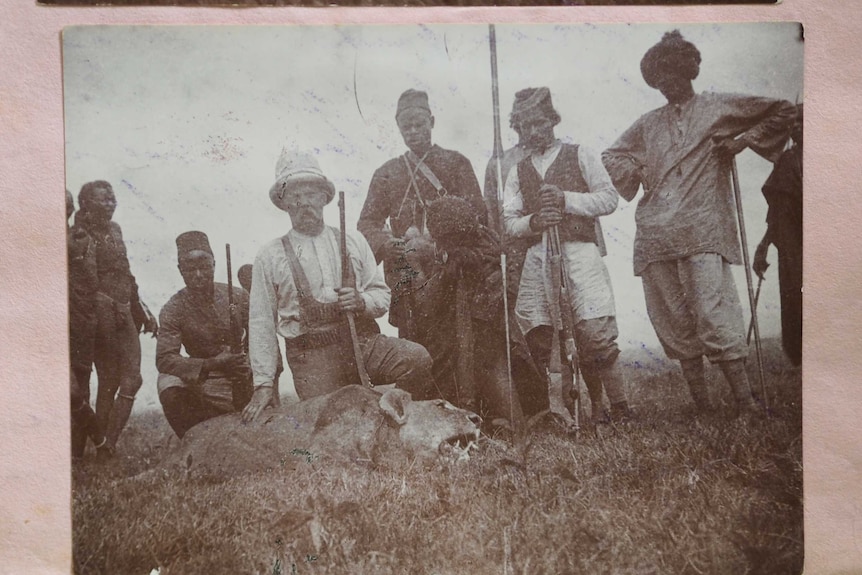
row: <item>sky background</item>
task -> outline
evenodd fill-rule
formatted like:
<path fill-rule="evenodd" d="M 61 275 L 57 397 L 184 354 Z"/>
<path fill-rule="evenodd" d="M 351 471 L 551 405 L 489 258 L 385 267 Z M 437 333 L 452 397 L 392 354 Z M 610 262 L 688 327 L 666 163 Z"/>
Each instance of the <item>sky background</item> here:
<path fill-rule="evenodd" d="M 409 88 L 427 90 L 435 119 L 434 142 L 468 156 L 481 183 L 494 141 L 487 25 L 378 26 L 206 27 L 76 27 L 63 31 L 66 164 L 66 183 L 75 196 L 85 182 L 102 178 L 112 183 L 119 203 L 114 219 L 121 225 L 142 297 L 155 313 L 184 284 L 176 268 L 175 236 L 194 228 L 208 233 L 217 261 L 216 280 L 225 282 L 224 243 L 231 243 L 233 268 L 252 262 L 258 247 L 289 230 L 289 218 L 268 200 L 278 157 L 283 147 L 314 150 L 326 175 L 347 195 L 347 223 L 354 228 L 374 170 L 405 149 L 393 117 L 398 94 Z M 645 85 L 638 68 L 642 54 L 675 26 L 702 51 L 701 73 L 694 83 L 695 91 L 739 92 L 802 101 L 803 46 L 796 23 L 759 23 L 755 24 L 497 26 L 498 64 L 504 147 L 516 143 L 507 121 L 515 91 L 528 86 L 548 86 L 562 119 L 555 132 L 561 139 L 603 150 L 641 115 L 666 103 L 661 94 Z M 603 220 L 622 348 L 659 347 L 646 313 L 640 279 L 633 277 L 631 259 L 637 198 Z M 738 157 L 750 251 L 765 231 L 766 206 L 759 190 L 772 167 L 749 150 Z M 763 336 L 777 336 L 780 330 L 776 257 L 774 250 L 758 310 Z M 142 336 L 144 385 L 135 409 L 157 406 L 153 340 Z M 735 278 L 747 310 L 744 271 L 738 265 Z M 327 222 L 338 226 L 338 212 L 334 201 L 326 210 Z"/>

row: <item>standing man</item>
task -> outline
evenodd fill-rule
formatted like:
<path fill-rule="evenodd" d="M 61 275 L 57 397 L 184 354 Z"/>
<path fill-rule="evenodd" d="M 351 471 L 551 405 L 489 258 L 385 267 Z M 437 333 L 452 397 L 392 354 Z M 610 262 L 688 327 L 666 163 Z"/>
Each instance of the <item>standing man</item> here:
<path fill-rule="evenodd" d="M 98 377 L 98 391 L 96 403 L 96 413 L 100 424 L 106 433 L 108 451 L 113 454 L 119 437 L 129 418 L 135 396 L 142 383 L 140 368 L 141 351 L 138 333 L 142 326 L 144 333 L 158 334 L 158 323 L 138 297 L 138 287 L 131 272 L 120 226 L 112 220 L 117 203 L 112 187 L 107 181 L 94 181 L 83 185 L 78 197 L 80 209 L 76 216 L 76 226 L 80 226 L 92 238 L 95 249 L 98 278 L 96 301 L 97 327 L 96 331 L 94 361 Z"/>
<path fill-rule="evenodd" d="M 562 120 L 553 106 L 549 88 L 529 88 L 518 93 L 511 117 L 511 124 L 518 127 L 529 155 L 510 170 L 505 182 L 503 216 L 505 230 L 511 237 L 528 239 L 530 244 L 525 257 L 515 310 L 516 316 L 539 364 L 547 369 L 551 353 L 560 353 L 550 348 L 554 329 L 551 314 L 551 298 L 560 297 L 548 288 L 552 283 L 548 252 L 550 234 L 555 226 L 559 232 L 561 256 L 570 287 L 569 294 L 575 322 L 574 328 L 580 367 L 589 386 L 594 422 L 604 418 L 601 391 L 603 385 L 611 405 L 611 417 L 620 420 L 629 418 L 630 414 L 622 377 L 617 366 L 619 351 L 616 341 L 618 335 L 613 294 L 609 275 L 602 259 L 600 232 L 597 217 L 613 213 L 618 203 L 618 195 L 597 154 L 583 146 L 564 144 L 555 138 L 554 127 Z"/>
<path fill-rule="evenodd" d="M 103 431 L 90 405 L 89 383 L 93 360 L 96 325 L 95 297 L 98 284 L 95 247 L 91 238 L 80 226 L 68 227 L 68 221 L 74 211 L 73 195 L 66 189 L 69 324 L 71 372 L 70 384 L 71 414 L 71 447 L 73 460 L 83 457 L 88 437 L 93 441 L 100 459 L 107 456 L 107 445 Z"/>
<path fill-rule="evenodd" d="M 278 336 L 284 337 L 287 360 L 299 399 L 306 399 L 331 392 L 343 386 L 359 382 L 350 333 L 347 329 L 346 312 L 354 313 L 362 361 L 372 383 L 376 385 L 391 384 L 410 392 L 414 399 L 425 399 L 431 386 L 431 358 L 422 346 L 408 341 L 381 335 L 375 319 L 383 315 L 389 306 L 390 292 L 378 268 L 372 250 L 362 236 L 347 234 L 347 254 L 342 254 L 339 245 L 339 230 L 324 225 L 323 210 L 335 195 L 334 185 L 324 175 L 314 157 L 306 153 L 284 151 L 276 166 L 276 183 L 268 190 L 271 201 L 290 216 L 292 228 L 287 234 L 268 243 L 259 252 L 254 262 L 249 325 L 250 357 L 255 387 L 254 395 L 243 413 L 243 421 L 251 421 L 271 402 L 278 363 Z M 343 286 L 341 274 L 341 257 L 347 257 L 355 272 L 356 286 Z"/>
<path fill-rule="evenodd" d="M 412 296 L 421 297 L 420 281 L 414 281 L 417 270 L 413 270 L 405 257 L 405 240 L 415 236 L 427 237 L 425 209 L 428 203 L 440 197 L 453 195 L 465 198 L 484 219 L 485 210 L 479 185 L 469 160 L 458 152 L 444 149 L 432 143 L 432 130 L 435 124 L 426 93 L 411 89 L 402 93 L 398 100 L 395 117 L 399 130 L 408 149 L 404 154 L 387 162 L 374 173 L 358 223 L 358 228 L 368 241 L 378 262 L 383 261 L 386 274 L 386 281 L 393 291 L 392 305 L 389 311 L 389 322 L 399 328 L 399 335 L 428 346 L 431 342 L 428 327 L 414 317 L 411 301 Z"/>
<path fill-rule="evenodd" d="M 778 252 L 778 269 L 780 289 L 782 340 L 785 353 L 795 367 L 800 365 L 802 358 L 802 203 L 803 193 L 802 184 L 803 108 L 801 104 L 797 107 L 797 115 L 791 134 L 794 143 L 792 147 L 781 155 L 768 179 L 762 188 L 762 192 L 768 204 L 767 229 L 755 252 L 753 269 L 762 280 L 768 267 L 767 254 L 770 245 L 774 245 Z"/>
<path fill-rule="evenodd" d="M 174 294 L 159 313 L 161 327 L 156 350 L 156 366 L 159 372 L 158 381 L 159 398 L 167 420 L 178 437 L 182 438 L 191 427 L 210 418 L 244 408 L 251 396 L 252 378 L 246 355 L 241 352 L 243 331 L 248 322 L 248 295 L 245 289 L 234 287 L 231 299 L 227 284 L 214 282 L 215 261 L 206 233 L 191 230 L 177 236 L 178 268 L 187 287 Z M 230 299 L 235 303 L 231 310 Z M 187 356 L 180 353 L 184 348 Z"/>
<path fill-rule="evenodd" d="M 747 147 L 772 162 L 779 156 L 795 113 L 792 103 L 761 97 L 709 93 L 695 94 L 691 82 L 698 76 L 701 59 L 698 49 L 675 29 L 645 53 L 640 65 L 645 82 L 662 93 L 669 103 L 639 118 L 603 155 L 604 162 L 622 196 L 631 202 L 643 184 L 644 194 L 636 210 L 637 229 L 634 246 L 634 274 L 642 277 L 648 315 L 668 357 L 679 360 L 696 407 L 703 412 L 711 410 L 710 396 L 705 386 L 703 356 L 719 365 L 733 392 L 741 412 L 756 410 L 745 368 L 747 353 L 742 310 L 730 265 L 742 263 L 730 175 L 733 157 Z"/>

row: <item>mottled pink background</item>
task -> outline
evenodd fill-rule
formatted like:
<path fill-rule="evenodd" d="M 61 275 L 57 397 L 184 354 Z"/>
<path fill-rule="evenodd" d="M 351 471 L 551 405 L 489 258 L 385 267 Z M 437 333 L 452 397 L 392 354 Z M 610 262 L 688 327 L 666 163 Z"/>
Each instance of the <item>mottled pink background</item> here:
<path fill-rule="evenodd" d="M 224 8 L 43 8 L 28 0 L 0 0 L 3 9 L 0 36 L 0 259 L 0 414 L 0 573 L 69 573 L 71 565 L 65 279 L 63 176 L 63 125 L 60 32 L 64 26 L 83 24 L 300 24 L 445 22 L 683 22 L 784 20 L 804 22 L 806 39 L 805 274 L 804 462 L 806 574 L 862 573 L 862 443 L 857 436 L 862 408 L 860 331 L 862 306 L 856 305 L 862 271 L 862 242 L 853 240 L 862 223 L 854 198 L 862 160 L 862 65 L 862 3 L 851 0 L 789 0 L 770 6 L 513 8 L 368 9 Z"/>

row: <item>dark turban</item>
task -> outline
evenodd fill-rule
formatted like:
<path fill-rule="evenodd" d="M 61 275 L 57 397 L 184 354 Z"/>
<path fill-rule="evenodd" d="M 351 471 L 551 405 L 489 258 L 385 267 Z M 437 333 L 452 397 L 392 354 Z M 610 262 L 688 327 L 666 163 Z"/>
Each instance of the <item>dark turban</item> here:
<path fill-rule="evenodd" d="M 189 231 L 181 234 L 176 238 L 176 242 L 178 253 L 178 259 L 181 259 L 192 251 L 198 250 L 208 253 L 212 256 L 213 254 L 206 234 L 199 231 Z"/>
<path fill-rule="evenodd" d="M 641 61 L 640 66 L 643 78 L 650 87 L 657 88 L 657 81 L 660 76 L 670 72 L 683 77 L 689 80 L 693 80 L 698 76 L 701 57 L 699 50 L 690 42 L 684 39 L 678 29 L 664 34 L 661 41 L 648 50 Z"/>
<path fill-rule="evenodd" d="M 524 114 L 530 110 L 537 109 L 552 121 L 553 125 L 557 125 L 561 120 L 560 116 L 554 108 L 552 103 L 550 90 L 546 87 L 528 88 L 521 90 L 516 93 L 512 111 L 510 115 L 510 127 L 517 131 L 519 130 L 519 125 Z"/>

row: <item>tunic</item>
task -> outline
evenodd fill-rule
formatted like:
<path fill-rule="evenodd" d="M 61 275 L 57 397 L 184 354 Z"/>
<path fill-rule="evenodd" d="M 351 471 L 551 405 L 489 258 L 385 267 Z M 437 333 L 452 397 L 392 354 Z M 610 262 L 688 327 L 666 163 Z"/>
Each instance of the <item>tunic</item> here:
<path fill-rule="evenodd" d="M 228 295 L 228 286 L 223 283 L 214 283 L 213 299 L 203 297 L 184 288 L 171 297 L 160 312 L 160 329 L 156 352 L 156 365 L 159 373 L 175 376 L 171 378 L 159 377 L 159 393 L 170 387 L 182 385 L 202 390 L 204 397 L 208 402 L 228 411 L 232 411 L 232 380 L 238 377 L 250 377 L 250 373 L 240 374 L 228 374 L 212 370 L 205 380 L 201 380 L 201 372 L 205 359 L 212 358 L 231 347 L 232 336 L 239 343 L 248 320 L 248 294 L 240 287 L 233 287 L 233 299 L 237 315 L 234 319 L 239 332 L 231 335 Z M 181 348 L 185 349 L 186 355 L 181 354 Z"/>
<path fill-rule="evenodd" d="M 714 153 L 717 141 L 742 135 L 750 142 L 751 149 L 768 160 L 775 161 L 781 152 L 796 113 L 795 108 L 790 102 L 767 98 L 732 94 L 702 93 L 679 105 L 669 104 L 641 116 L 602 156 L 619 194 L 631 202 L 642 183 L 645 192 L 636 209 L 637 228 L 634 246 L 634 273 L 639 276 L 650 262 L 673 260 L 699 253 L 717 253 L 734 265 L 742 262 L 735 217 L 735 206 L 730 179 L 730 163 Z"/>

